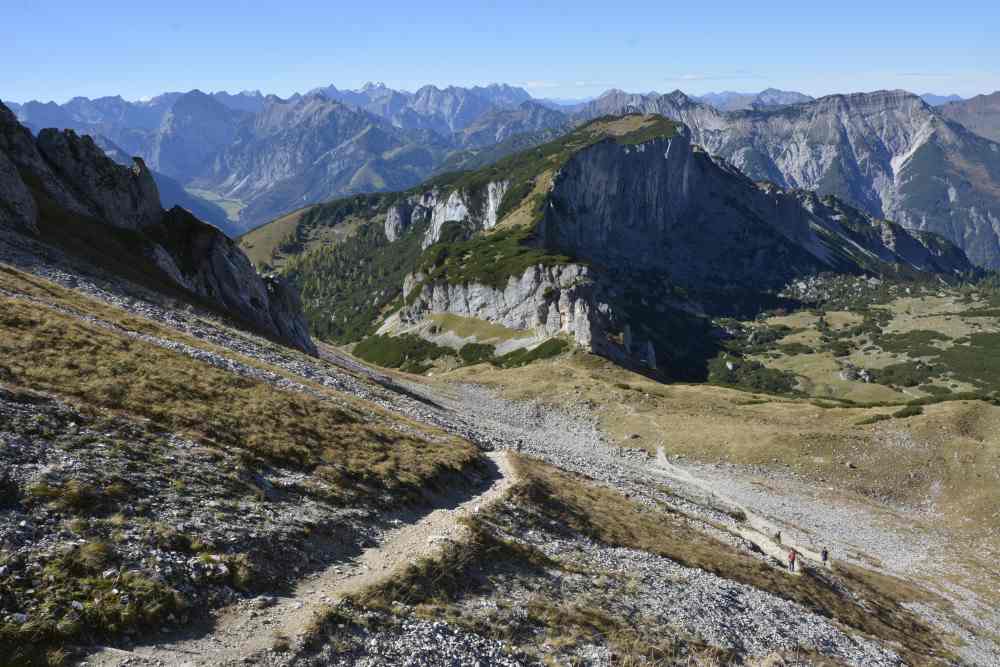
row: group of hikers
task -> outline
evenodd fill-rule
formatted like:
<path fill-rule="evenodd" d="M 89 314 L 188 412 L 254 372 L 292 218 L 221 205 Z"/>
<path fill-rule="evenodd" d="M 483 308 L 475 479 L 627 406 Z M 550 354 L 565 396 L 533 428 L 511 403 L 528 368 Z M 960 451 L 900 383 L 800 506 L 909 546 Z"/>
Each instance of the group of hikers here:
<path fill-rule="evenodd" d="M 798 553 L 794 548 L 790 548 L 787 555 L 788 569 L 792 572 L 796 572 L 796 563 L 798 559 Z M 828 549 L 824 547 L 820 552 L 821 562 L 824 567 L 829 567 L 829 554 Z M 774 537 L 775 544 L 782 544 L 782 535 L 780 530 L 775 532 Z"/>

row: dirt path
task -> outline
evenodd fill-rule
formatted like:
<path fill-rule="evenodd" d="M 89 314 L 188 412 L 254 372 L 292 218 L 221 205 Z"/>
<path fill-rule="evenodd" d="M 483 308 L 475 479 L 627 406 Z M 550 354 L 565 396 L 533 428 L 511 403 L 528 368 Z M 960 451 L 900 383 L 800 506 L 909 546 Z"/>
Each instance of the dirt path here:
<path fill-rule="evenodd" d="M 197 638 L 139 647 L 128 651 L 106 648 L 88 658 L 85 664 L 106 667 L 149 665 L 189 666 L 245 664 L 246 659 L 272 649 L 277 638 L 286 638 L 293 646 L 316 617 L 343 596 L 360 591 L 387 578 L 399 569 L 418 559 L 432 555 L 443 542 L 461 539 L 464 529 L 458 521 L 503 496 L 515 481 L 506 451 L 487 454 L 497 467 L 497 475 L 483 492 L 454 505 L 446 503 L 412 523 L 405 524 L 387 532 L 379 545 L 367 549 L 353 561 L 334 565 L 318 575 L 302 581 L 290 596 L 275 598 L 259 598 L 251 604 L 236 604 L 217 613 L 212 631 Z"/>
<path fill-rule="evenodd" d="M 794 549 L 799 555 L 799 566 L 794 574 L 801 574 L 801 567 L 822 567 L 821 556 L 818 550 L 802 544 L 787 534 L 787 530 L 781 532 L 781 543 L 777 542 L 773 537 L 781 529 L 772 521 L 750 510 L 745 506 L 730 498 L 719 494 L 706 482 L 696 477 L 688 471 L 672 464 L 668 461 L 664 449 L 660 447 L 654 462 L 657 469 L 671 478 L 705 494 L 715 506 L 720 506 L 741 512 L 746 518 L 745 522 L 738 525 L 731 532 L 756 545 L 762 552 L 782 565 L 786 563 L 789 549 Z"/>

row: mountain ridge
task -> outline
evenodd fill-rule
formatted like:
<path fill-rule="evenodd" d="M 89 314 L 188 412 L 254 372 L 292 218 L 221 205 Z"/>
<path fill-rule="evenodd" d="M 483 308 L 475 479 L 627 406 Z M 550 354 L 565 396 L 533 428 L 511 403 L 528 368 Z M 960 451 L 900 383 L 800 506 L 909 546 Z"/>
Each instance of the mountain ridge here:
<path fill-rule="evenodd" d="M 35 138 L 4 105 L 0 105 L 0 202 L 0 222 L 16 232 L 62 248 L 104 268 L 121 267 L 128 277 L 137 277 L 149 285 L 177 293 L 186 292 L 212 304 L 267 335 L 311 354 L 317 353 L 303 320 L 298 295 L 279 279 L 259 276 L 237 245 L 216 228 L 202 222 L 180 207 L 164 212 L 154 178 L 141 158 L 135 158 L 130 168 L 118 165 L 88 136 L 80 137 L 71 130 L 44 129 Z"/>

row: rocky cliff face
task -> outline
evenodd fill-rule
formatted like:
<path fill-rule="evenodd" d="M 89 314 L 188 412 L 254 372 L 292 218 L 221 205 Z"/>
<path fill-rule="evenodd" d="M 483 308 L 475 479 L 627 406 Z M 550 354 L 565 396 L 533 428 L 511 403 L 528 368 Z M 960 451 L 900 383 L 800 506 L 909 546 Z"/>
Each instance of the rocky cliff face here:
<path fill-rule="evenodd" d="M 837 95 L 781 108 L 726 113 L 693 100 L 678 91 L 667 95 L 632 95 L 615 90 L 589 104 L 577 117 L 588 118 L 631 110 L 660 114 L 685 123 L 691 130 L 693 142 L 729 161 L 753 180 L 769 180 L 784 187 L 814 190 L 823 195 L 834 195 L 873 216 L 897 221 L 910 229 L 935 232 L 957 243 L 976 264 L 1000 267 L 1000 146 L 948 121 L 916 96 L 902 91 L 883 91 L 869 94 Z"/>
<path fill-rule="evenodd" d="M 628 349 L 623 342 L 614 340 L 608 333 L 621 329 L 623 324 L 609 302 L 613 295 L 606 292 L 589 267 L 576 264 L 553 266 L 531 266 L 521 276 L 511 276 L 505 286 L 497 287 L 477 283 L 469 284 L 428 283 L 425 276 L 418 273 L 406 277 L 403 292 L 408 304 L 399 311 L 399 318 L 404 325 L 419 322 L 431 313 L 445 313 L 484 320 L 517 330 L 533 330 L 545 336 L 568 335 L 582 348 L 607 357 L 624 361 L 639 361 L 655 367 L 655 356 L 648 357 L 645 346 Z"/>
<path fill-rule="evenodd" d="M 0 226 L 6 226 L 14 228 L 20 231 L 33 234 L 37 233 L 38 210 L 30 191 L 20 178 L 15 164 L 8 159 L 4 152 L 0 151 Z"/>
<path fill-rule="evenodd" d="M 498 212 L 509 185 L 507 180 L 488 182 L 485 187 L 474 190 L 461 189 L 449 191 L 437 188 L 404 198 L 391 206 L 387 212 L 384 225 L 385 234 L 390 242 L 395 241 L 408 227 L 428 219 L 430 223 L 421 245 L 425 249 L 440 239 L 443 226 L 448 222 L 460 222 L 469 223 L 477 229 L 489 230 L 495 227 L 498 221 Z"/>
<path fill-rule="evenodd" d="M 172 282 L 210 300 L 262 331 L 314 355 L 316 351 L 308 333 L 297 295 L 279 281 L 260 277 L 237 245 L 217 229 L 202 222 L 178 207 L 164 213 L 153 178 L 139 158 L 130 169 L 119 165 L 105 155 L 89 137 L 79 137 L 72 131 L 42 130 L 36 141 L 7 108 L 0 105 L 0 222 L 19 231 L 38 234 L 40 215 L 53 215 L 57 210 L 133 232 L 147 256 L 135 258 L 137 262 L 151 261 Z M 39 200 L 47 202 L 43 214 Z"/>
<path fill-rule="evenodd" d="M 158 223 L 162 215 L 158 191 L 152 176 L 142 159 L 135 157 L 131 167 L 123 169 L 106 155 L 89 136 L 79 137 L 71 129 L 62 132 L 52 129 L 45 129 L 40 132 L 36 143 L 41 154 L 57 176 L 73 190 L 79 201 L 86 202 L 91 215 L 119 228 L 135 230 Z"/>
<path fill-rule="evenodd" d="M 879 237 L 877 221 L 839 203 L 827 204 L 811 192 L 785 190 L 750 181 L 729 164 L 712 157 L 692 145 L 689 131 L 682 129 L 671 139 L 659 139 L 631 147 L 607 140 L 575 154 L 558 173 L 539 232 L 546 246 L 605 267 L 656 272 L 681 285 L 728 287 L 752 282 L 762 287 L 775 287 L 800 274 L 824 270 L 856 270 L 898 264 L 915 271 L 942 271 L 969 270 L 969 264 L 942 259 L 899 226 L 894 226 L 895 244 L 907 251 L 899 254 Z"/>

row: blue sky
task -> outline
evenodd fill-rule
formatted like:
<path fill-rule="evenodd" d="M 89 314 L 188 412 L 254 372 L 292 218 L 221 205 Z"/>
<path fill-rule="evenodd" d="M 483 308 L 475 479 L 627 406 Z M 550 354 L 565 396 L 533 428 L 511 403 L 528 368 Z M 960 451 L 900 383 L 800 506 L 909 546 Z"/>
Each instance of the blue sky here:
<path fill-rule="evenodd" d="M 259 89 L 284 95 L 331 83 L 348 89 L 372 80 L 411 90 L 425 83 L 468 85 L 501 81 L 524 86 L 536 97 L 578 98 L 595 95 L 612 86 L 637 91 L 681 89 L 694 94 L 720 90 L 754 91 L 773 86 L 816 95 L 891 88 L 969 95 L 1000 89 L 1000 2 L 954 0 L 925 10 L 912 1 L 762 2 L 555 2 L 550 0 L 338 2 L 285 0 L 281 3 L 171 0 L 89 1 L 5 0 L 0 36 L 4 48 L 0 98 L 21 101 L 32 99 L 64 101 L 72 97 L 120 94 L 132 100 L 171 90 Z"/>

